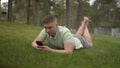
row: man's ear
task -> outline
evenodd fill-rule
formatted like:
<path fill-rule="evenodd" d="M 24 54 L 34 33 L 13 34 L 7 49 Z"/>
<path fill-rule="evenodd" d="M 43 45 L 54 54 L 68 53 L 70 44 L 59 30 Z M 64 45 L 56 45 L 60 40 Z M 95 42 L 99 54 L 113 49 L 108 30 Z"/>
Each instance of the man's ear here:
<path fill-rule="evenodd" d="M 56 22 L 56 26 L 59 26 L 58 22 L 57 24 Z"/>

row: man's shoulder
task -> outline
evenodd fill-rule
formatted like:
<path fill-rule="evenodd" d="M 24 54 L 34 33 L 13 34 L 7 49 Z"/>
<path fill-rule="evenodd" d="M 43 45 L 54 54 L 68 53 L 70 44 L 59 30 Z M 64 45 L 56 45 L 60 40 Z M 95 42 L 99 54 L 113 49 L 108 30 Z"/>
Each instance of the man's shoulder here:
<path fill-rule="evenodd" d="M 70 31 L 67 27 L 63 26 L 58 26 L 59 30 L 59 31 L 63 32 Z"/>
<path fill-rule="evenodd" d="M 41 32 L 46 32 L 44 27 L 42 30 L 41 28 Z"/>

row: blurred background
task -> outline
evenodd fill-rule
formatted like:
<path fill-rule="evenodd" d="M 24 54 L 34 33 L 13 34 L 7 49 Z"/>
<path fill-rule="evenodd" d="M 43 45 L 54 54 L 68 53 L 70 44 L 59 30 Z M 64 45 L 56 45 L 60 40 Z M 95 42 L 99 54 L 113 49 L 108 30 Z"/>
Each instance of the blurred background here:
<path fill-rule="evenodd" d="M 120 28 L 119 30 L 120 24 L 120 0 L 0 0 L 0 20 L 3 21 L 7 21 L 11 22 L 22 23 L 34 25 L 38 26 L 42 25 L 42 20 L 44 16 L 50 14 L 48 13 L 52 13 L 56 15 L 58 19 L 59 24 L 67 27 L 73 29 L 78 29 L 79 25 L 80 27 L 80 22 L 81 22 L 84 16 L 88 16 L 92 21 L 92 23 L 89 27 L 91 32 L 95 34 L 114 34 L 110 32 L 118 33 L 120 32 Z M 112 31 L 113 30 L 115 31 Z"/>

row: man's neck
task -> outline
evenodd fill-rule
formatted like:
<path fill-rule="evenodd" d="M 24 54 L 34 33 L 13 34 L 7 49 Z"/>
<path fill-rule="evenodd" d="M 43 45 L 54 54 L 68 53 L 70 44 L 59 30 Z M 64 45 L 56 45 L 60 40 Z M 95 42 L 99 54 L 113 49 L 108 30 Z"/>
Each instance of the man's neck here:
<path fill-rule="evenodd" d="M 58 30 L 58 26 L 54 34 L 50 36 L 55 37 L 56 35 Z"/>

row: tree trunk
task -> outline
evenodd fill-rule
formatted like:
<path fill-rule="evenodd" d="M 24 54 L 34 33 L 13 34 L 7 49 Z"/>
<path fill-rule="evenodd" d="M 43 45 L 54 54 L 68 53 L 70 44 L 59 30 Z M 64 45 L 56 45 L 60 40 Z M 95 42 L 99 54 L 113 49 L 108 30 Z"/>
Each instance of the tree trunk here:
<path fill-rule="evenodd" d="M 1 19 L 1 0 L 0 1 L 0 21 Z"/>
<path fill-rule="evenodd" d="M 69 0 L 66 0 L 66 27 L 68 27 L 69 29 L 70 18 L 69 5 Z"/>
<path fill-rule="evenodd" d="M 8 15 L 7 20 L 11 22 L 12 20 L 12 0 L 8 0 Z"/>
<path fill-rule="evenodd" d="M 30 24 L 30 6 L 31 0 L 28 0 L 27 12 L 27 24 Z"/>
<path fill-rule="evenodd" d="M 34 24 L 33 22 L 34 25 L 39 25 L 39 5 L 40 3 L 39 2 L 41 1 L 37 0 L 32 1 L 34 2 L 33 5 L 33 20 Z"/>
<path fill-rule="evenodd" d="M 0 1 L 0 11 L 1 9 L 1 0 Z"/>
<path fill-rule="evenodd" d="M 78 4 L 79 2 L 78 6 L 77 13 L 76 26 L 76 30 L 79 28 L 82 20 L 82 0 L 78 0 Z"/>
<path fill-rule="evenodd" d="M 49 8 L 50 7 L 49 4 L 50 0 L 45 0 L 43 1 L 44 3 L 43 7 L 44 6 L 43 12 L 44 10 L 44 16 L 48 15 L 49 13 L 50 15 Z"/>

